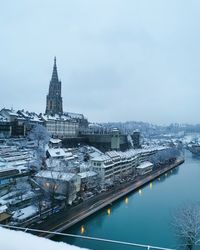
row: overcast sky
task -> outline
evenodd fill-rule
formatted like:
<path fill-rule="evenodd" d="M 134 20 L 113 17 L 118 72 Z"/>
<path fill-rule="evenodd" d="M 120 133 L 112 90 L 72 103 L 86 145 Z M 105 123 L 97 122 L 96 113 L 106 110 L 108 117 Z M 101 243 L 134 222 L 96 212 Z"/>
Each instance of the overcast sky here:
<path fill-rule="evenodd" d="M 146 121 L 161 124 L 166 124 L 174 122 L 200 123 L 199 111 L 200 107 L 200 1 L 184 0 L 82 0 L 51 0 L 20 0 L 16 1 L 1 1 L 0 16 L 0 108 L 26 109 L 31 111 L 44 112 L 49 83 L 52 74 L 53 58 L 57 57 L 58 74 L 62 82 L 62 91 L 64 110 L 83 113 L 90 121 L 125 121 L 129 120 Z"/>

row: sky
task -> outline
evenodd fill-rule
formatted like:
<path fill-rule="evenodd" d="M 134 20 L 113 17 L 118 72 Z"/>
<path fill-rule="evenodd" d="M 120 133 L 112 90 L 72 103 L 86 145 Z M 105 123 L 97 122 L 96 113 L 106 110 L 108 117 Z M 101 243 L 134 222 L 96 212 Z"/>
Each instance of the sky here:
<path fill-rule="evenodd" d="M 173 122 L 184 123 L 200 123 L 199 109 L 200 101 L 200 0 L 194 0 L 64 0 L 23 0 L 9 1 L 1 1 L 0 18 L 0 50 L 1 54 L 0 67 L 0 108 L 10 108 L 41 112 L 45 112 L 46 97 L 53 66 L 53 57 L 57 56 L 58 75 L 62 82 L 62 89 L 64 111 L 83 113 L 91 121 L 97 122 L 120 121 L 144 121 L 159 124 L 168 124 Z"/>

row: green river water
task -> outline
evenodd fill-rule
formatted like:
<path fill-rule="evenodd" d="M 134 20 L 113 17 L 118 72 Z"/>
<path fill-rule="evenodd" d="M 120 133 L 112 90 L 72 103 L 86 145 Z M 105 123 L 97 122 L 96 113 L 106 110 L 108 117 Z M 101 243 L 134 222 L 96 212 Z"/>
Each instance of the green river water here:
<path fill-rule="evenodd" d="M 200 157 L 194 156 L 186 150 L 185 155 L 185 162 L 174 170 L 168 172 L 167 175 L 162 176 L 156 180 L 136 192 L 130 194 L 112 204 L 113 205 L 100 211 L 79 223 L 64 232 L 94 237 L 110 239 L 137 243 L 165 247 L 177 248 L 177 240 L 174 236 L 173 229 L 171 225 L 172 221 L 172 215 L 176 208 L 187 203 L 196 202 L 200 201 L 199 191 L 200 189 Z M 126 246 L 109 243 L 105 243 L 89 240 L 81 239 L 77 239 L 69 237 L 55 237 L 54 240 L 67 242 L 67 243 L 95 250 L 142 250 L 143 248 Z"/>

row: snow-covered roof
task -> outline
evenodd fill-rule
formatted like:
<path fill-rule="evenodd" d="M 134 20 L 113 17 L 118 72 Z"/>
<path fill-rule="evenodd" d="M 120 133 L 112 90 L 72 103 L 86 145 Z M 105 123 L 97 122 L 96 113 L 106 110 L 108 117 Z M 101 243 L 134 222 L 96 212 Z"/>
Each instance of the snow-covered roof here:
<path fill-rule="evenodd" d="M 91 159 L 93 161 L 100 161 L 101 162 L 105 161 L 109 161 L 112 159 L 107 155 L 101 155 L 97 156 Z"/>
<path fill-rule="evenodd" d="M 0 206 L 0 213 L 6 212 L 8 208 L 7 205 L 2 205 L 4 206 Z"/>
<path fill-rule="evenodd" d="M 71 118 L 76 119 L 84 119 L 84 118 L 83 114 L 68 112 L 63 113 Z"/>
<path fill-rule="evenodd" d="M 116 152 L 118 151 L 109 151 L 105 153 L 107 154 L 105 155 L 107 155 L 113 159 L 114 160 L 115 159 L 119 159 L 120 161 L 120 157 L 118 153 Z"/>
<path fill-rule="evenodd" d="M 78 174 L 81 178 L 82 179 L 89 177 L 93 177 L 97 175 L 97 173 L 93 171 L 88 171 L 79 173 Z"/>
<path fill-rule="evenodd" d="M 9 109 L 4 109 L 2 110 L 6 112 L 11 116 L 20 116 L 16 113 L 18 112 L 12 109 L 11 110 Z"/>
<path fill-rule="evenodd" d="M 39 115 L 34 112 L 25 111 L 23 110 L 19 110 L 18 113 L 19 114 L 25 118 L 28 119 L 33 122 L 42 122 L 41 117 L 40 119 Z"/>
<path fill-rule="evenodd" d="M 72 173 L 67 173 L 55 171 L 51 171 L 46 170 L 38 172 L 35 176 L 37 177 L 49 179 L 60 180 L 65 181 L 69 181 L 75 177 L 76 175 Z"/>
<path fill-rule="evenodd" d="M 54 241 L 44 238 L 33 235 L 32 234 L 20 231 L 6 229 L 2 227 L 0 228 L 1 242 L 1 249 L 6 250 L 34 250 L 44 249 L 53 250 L 78 250 L 85 249 L 74 246 L 68 244 L 63 242 L 58 242 Z"/>
<path fill-rule="evenodd" d="M 45 121 L 66 121 L 75 122 L 77 121 L 73 120 L 73 118 L 65 114 L 61 115 L 55 114 L 56 115 L 51 115 L 43 114 L 42 117 Z"/>
<path fill-rule="evenodd" d="M 51 138 L 50 141 L 52 144 L 56 144 L 62 142 L 62 140 L 58 139 Z"/>
<path fill-rule="evenodd" d="M 53 157 L 68 157 L 72 156 L 72 153 L 70 152 L 64 152 L 66 151 L 62 148 L 50 148 L 47 150 L 50 156 Z"/>
<path fill-rule="evenodd" d="M 95 151 L 90 153 L 89 152 L 89 156 L 92 158 L 95 158 L 100 156 L 104 154 L 101 152 Z"/>
<path fill-rule="evenodd" d="M 12 171 L 16 171 L 16 173 L 12 172 L 15 174 L 19 172 L 20 171 L 16 168 L 9 166 L 11 165 L 7 165 L 0 168 L 0 173 Z"/>
<path fill-rule="evenodd" d="M 32 216 L 36 214 L 38 211 L 37 207 L 33 205 L 29 205 L 31 206 L 28 206 L 22 209 L 16 211 L 13 215 L 13 219 L 18 220 L 23 220 Z"/>
<path fill-rule="evenodd" d="M 153 167 L 153 164 L 151 162 L 147 161 L 146 161 L 142 163 L 136 168 L 139 169 L 144 169 L 149 167 Z"/>
<path fill-rule="evenodd" d="M 91 128 L 102 128 L 102 125 L 97 123 L 89 123 L 88 127 Z"/>

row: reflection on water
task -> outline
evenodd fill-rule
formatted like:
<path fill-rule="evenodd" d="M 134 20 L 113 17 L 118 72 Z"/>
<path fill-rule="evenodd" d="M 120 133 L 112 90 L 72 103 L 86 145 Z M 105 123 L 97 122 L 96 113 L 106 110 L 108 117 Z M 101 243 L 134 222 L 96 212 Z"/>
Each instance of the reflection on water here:
<path fill-rule="evenodd" d="M 107 214 L 109 217 L 111 213 L 111 209 L 109 207 L 107 210 Z"/>
<path fill-rule="evenodd" d="M 176 248 L 176 240 L 170 226 L 171 220 L 171 212 L 178 207 L 185 201 L 199 201 L 199 192 L 200 184 L 199 180 L 200 176 L 200 157 L 192 157 L 191 153 L 186 152 L 186 159 L 185 163 L 153 181 L 146 186 L 112 204 L 112 206 L 107 207 L 79 223 L 66 231 L 67 233 L 82 234 L 89 236 L 117 240 L 139 243 L 147 244 L 172 248 Z M 129 247 L 124 247 L 115 244 L 98 242 L 89 240 L 60 237 L 53 238 L 58 241 L 62 240 L 79 246 L 96 250 L 130 250 L 142 249 L 141 248 Z"/>
<path fill-rule="evenodd" d="M 177 175 L 179 171 L 180 166 L 177 167 L 173 169 L 168 171 L 168 172 L 161 176 L 157 178 L 154 182 L 163 182 L 169 178 L 173 175 Z"/>
<path fill-rule="evenodd" d="M 84 226 L 82 224 L 80 231 L 81 234 L 84 234 L 85 230 Z"/>

